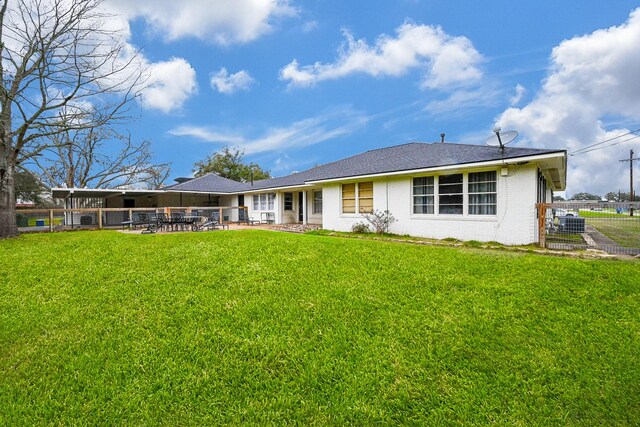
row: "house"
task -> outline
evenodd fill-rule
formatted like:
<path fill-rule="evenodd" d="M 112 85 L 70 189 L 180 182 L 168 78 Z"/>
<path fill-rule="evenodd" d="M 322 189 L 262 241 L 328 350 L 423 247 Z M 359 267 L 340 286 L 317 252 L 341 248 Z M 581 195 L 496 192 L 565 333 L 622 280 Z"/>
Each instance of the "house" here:
<path fill-rule="evenodd" d="M 325 229 L 349 232 L 354 224 L 363 221 L 362 212 L 388 211 L 398 220 L 389 228 L 392 233 L 440 239 L 453 238 L 464 240 L 495 241 L 505 244 L 526 244 L 538 241 L 536 203 L 552 201 L 553 191 L 563 191 L 566 185 L 566 150 L 557 150 L 511 147 L 500 148 L 491 146 L 445 143 L 421 143 L 415 142 L 370 151 L 286 176 L 248 183 L 240 183 L 212 174 L 186 181 L 158 190 L 127 196 L 125 190 L 114 190 L 105 197 L 106 207 L 217 206 L 246 206 L 248 216 L 258 219 L 269 213 L 277 224 L 295 223 L 320 225 Z M 92 190 L 80 189 L 54 189 L 56 197 L 74 190 L 79 197 Z M 228 220 L 238 220 L 239 210 L 229 211 Z"/>

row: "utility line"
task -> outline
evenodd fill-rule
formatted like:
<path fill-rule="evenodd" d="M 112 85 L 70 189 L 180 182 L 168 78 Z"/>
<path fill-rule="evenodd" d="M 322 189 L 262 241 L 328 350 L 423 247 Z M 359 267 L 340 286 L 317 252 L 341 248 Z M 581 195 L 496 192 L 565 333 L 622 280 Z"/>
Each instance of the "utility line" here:
<path fill-rule="evenodd" d="M 580 150 L 576 150 L 575 152 L 568 154 L 571 156 L 585 154 L 589 152 L 595 151 L 600 149 L 612 147 L 621 143 L 622 143 L 638 138 L 640 138 L 640 135 L 636 135 L 634 136 L 623 140 L 617 141 L 609 145 L 601 147 L 595 147 L 587 150 L 585 146 L 585 148 Z"/>
<path fill-rule="evenodd" d="M 640 131 L 640 128 L 633 130 L 623 134 L 604 140 L 588 146 L 579 149 L 574 151 L 575 152 L 570 153 L 570 155 L 579 154 L 581 154 L 581 152 L 589 149 L 606 143 L 614 140 Z M 638 137 L 637 135 L 630 139 L 632 139 Z M 604 148 L 606 147 L 601 147 Z M 591 151 L 593 150 L 588 150 Z"/>

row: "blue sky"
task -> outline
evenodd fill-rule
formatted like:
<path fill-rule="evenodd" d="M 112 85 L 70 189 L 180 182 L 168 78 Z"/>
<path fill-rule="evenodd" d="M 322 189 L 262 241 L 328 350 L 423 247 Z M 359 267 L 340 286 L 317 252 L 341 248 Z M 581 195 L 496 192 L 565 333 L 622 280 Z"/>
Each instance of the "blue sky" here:
<path fill-rule="evenodd" d="M 135 138 L 151 140 L 157 161 L 172 163 L 171 178 L 193 175 L 193 164 L 227 144 L 245 149 L 246 157 L 279 176 L 372 149 L 414 141 L 434 142 L 445 132 L 447 141 L 482 144 L 495 125 L 521 132 L 516 145 L 568 149 L 569 153 L 640 127 L 640 11 L 638 2 L 622 0 L 611 2 L 585 0 L 549 1 L 494 1 L 410 0 L 357 2 L 284 0 L 195 0 L 187 2 L 107 0 L 106 6 L 118 15 L 129 44 L 138 49 L 150 71 L 152 87 L 143 94 L 134 120 L 126 126 Z M 568 195 L 584 190 L 601 194 L 619 189 L 628 191 L 628 164 L 619 163 L 633 147 L 640 155 L 640 138 L 627 141 L 618 138 L 594 151 L 569 157 Z"/>

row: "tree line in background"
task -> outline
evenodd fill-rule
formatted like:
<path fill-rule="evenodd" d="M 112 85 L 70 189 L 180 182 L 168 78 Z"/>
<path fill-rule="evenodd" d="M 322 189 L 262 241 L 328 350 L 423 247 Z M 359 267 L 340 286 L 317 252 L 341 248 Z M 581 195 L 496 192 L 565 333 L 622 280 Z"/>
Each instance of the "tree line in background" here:
<path fill-rule="evenodd" d="M 568 200 L 561 196 L 554 196 L 553 200 L 556 201 L 598 201 L 605 200 L 611 202 L 627 202 L 631 200 L 629 192 L 622 192 L 620 191 L 616 192 L 611 192 L 605 193 L 604 198 L 599 195 L 583 192 L 577 193 L 572 195 Z"/>

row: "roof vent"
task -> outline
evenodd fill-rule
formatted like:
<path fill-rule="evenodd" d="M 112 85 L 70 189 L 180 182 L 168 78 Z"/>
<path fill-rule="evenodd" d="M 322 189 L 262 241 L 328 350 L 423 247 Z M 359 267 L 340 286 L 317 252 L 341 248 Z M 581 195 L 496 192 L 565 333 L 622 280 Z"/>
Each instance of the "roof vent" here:
<path fill-rule="evenodd" d="M 444 132 L 440 134 L 441 139 L 441 143 L 445 143 L 445 134 Z"/>

